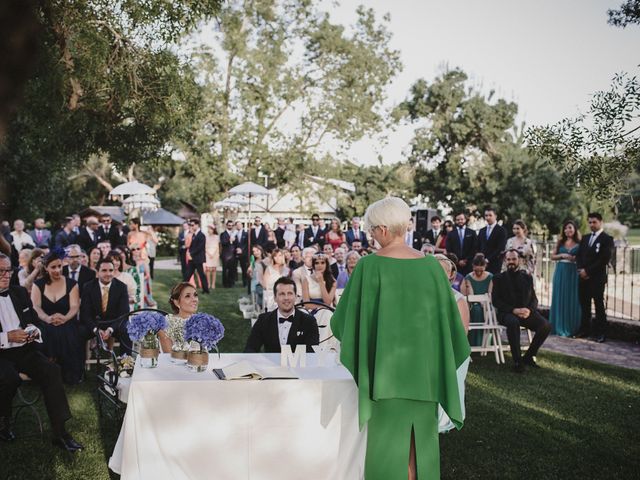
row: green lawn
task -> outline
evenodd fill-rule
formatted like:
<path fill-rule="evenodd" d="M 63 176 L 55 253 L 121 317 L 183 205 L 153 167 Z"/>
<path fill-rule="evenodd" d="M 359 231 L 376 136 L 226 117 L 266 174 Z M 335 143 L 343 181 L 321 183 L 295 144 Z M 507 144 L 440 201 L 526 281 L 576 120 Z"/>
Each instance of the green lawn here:
<path fill-rule="evenodd" d="M 640 246 L 640 229 L 636 228 L 638 229 L 630 229 L 626 237 L 627 241 L 630 246 Z"/>
<path fill-rule="evenodd" d="M 636 478 L 640 465 L 640 372 L 545 352 L 538 358 L 543 370 L 517 375 L 504 366 L 497 366 L 491 357 L 474 356 L 467 382 L 467 420 L 464 429 L 441 436 L 442 479 L 619 479 Z M 80 455 L 70 456 L 35 438 L 21 439 L 10 445 L 0 443 L 0 479 L 109 479 L 110 475 L 106 466 L 118 433 L 118 426 L 107 420 L 99 420 L 93 394 L 94 382 L 90 376 L 84 384 L 67 389 L 74 418 L 67 426 L 87 448 Z M 225 323 L 226 336 L 221 345 L 222 352 L 241 351 L 249 329 L 248 322 L 241 318 L 235 299 L 245 291 L 239 289 L 216 289 L 211 295 L 201 297 L 202 310 L 215 314 Z M 162 308 L 167 308 L 168 289 L 177 279 L 176 272 L 158 271 L 154 288 L 155 296 Z M 17 434 L 23 433 L 25 425 L 17 425 Z"/>

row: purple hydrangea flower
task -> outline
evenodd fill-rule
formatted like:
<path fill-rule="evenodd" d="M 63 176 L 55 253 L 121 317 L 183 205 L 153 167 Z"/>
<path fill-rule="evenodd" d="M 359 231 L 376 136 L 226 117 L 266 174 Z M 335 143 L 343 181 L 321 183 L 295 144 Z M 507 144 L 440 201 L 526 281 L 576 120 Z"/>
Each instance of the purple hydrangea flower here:
<path fill-rule="evenodd" d="M 167 328 L 167 321 L 165 315 L 158 312 L 145 311 L 131 317 L 127 325 L 127 330 L 130 338 L 135 341 L 141 341 L 150 332 L 156 335 L 159 330 L 163 330 Z"/>
<path fill-rule="evenodd" d="M 200 343 L 202 348 L 208 350 L 213 349 L 224 336 L 224 327 L 218 318 L 206 313 L 196 313 L 189 318 L 185 323 L 185 332 L 184 336 L 186 341 L 194 341 Z"/>

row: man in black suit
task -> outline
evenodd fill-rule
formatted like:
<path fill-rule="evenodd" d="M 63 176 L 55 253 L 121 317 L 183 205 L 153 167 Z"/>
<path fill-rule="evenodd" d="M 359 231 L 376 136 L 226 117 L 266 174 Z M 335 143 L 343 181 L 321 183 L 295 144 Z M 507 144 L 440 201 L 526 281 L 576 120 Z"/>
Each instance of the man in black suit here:
<path fill-rule="evenodd" d="M 321 249 L 324 245 L 326 232 L 320 225 L 320 218 L 318 214 L 312 214 L 312 225 L 305 230 L 304 235 L 304 246 L 305 248 L 315 244 L 318 244 Z"/>
<path fill-rule="evenodd" d="M 249 263 L 248 248 L 248 234 L 244 229 L 241 221 L 236 221 L 235 225 L 236 243 L 235 245 L 236 249 L 236 262 L 240 265 L 242 276 L 242 281 L 243 287 L 246 287 L 249 281 L 248 272 Z M 262 227 L 262 231 L 266 234 L 264 227 Z M 254 247 L 253 240 L 251 246 Z"/>
<path fill-rule="evenodd" d="M 407 227 L 407 230 L 405 234 L 405 241 L 406 245 L 411 247 L 419 251 L 421 250 L 423 242 L 418 233 L 414 228 L 414 222 L 413 218 L 411 218 Z"/>
<path fill-rule="evenodd" d="M 493 277 L 492 302 L 497 312 L 498 322 L 506 327 L 515 370 L 519 373 L 523 371 L 525 365 L 536 368 L 535 356 L 551 331 L 551 324 L 537 311 L 538 301 L 533 286 L 533 278 L 525 271 L 520 269 L 520 259 L 518 251 L 512 248 L 505 255 L 507 270 Z M 521 356 L 520 341 L 520 326 L 534 331 L 535 335 L 524 357 Z"/>
<path fill-rule="evenodd" d="M 502 265 L 502 256 L 506 245 L 507 237 L 505 229 L 497 223 L 497 215 L 495 209 L 491 207 L 487 207 L 484 212 L 484 216 L 488 226 L 482 228 L 478 235 L 478 252 L 483 253 L 488 262 L 487 270 L 495 275 L 500 273 Z"/>
<path fill-rule="evenodd" d="M 73 225 L 74 221 L 72 217 L 66 217 L 62 223 L 62 229 L 57 232 L 53 243 L 54 248 L 65 248 L 69 245 L 75 243 L 76 239 L 76 235 L 73 231 Z"/>
<path fill-rule="evenodd" d="M 296 286 L 294 281 L 287 277 L 282 277 L 275 282 L 274 289 L 274 295 L 278 308 L 270 312 L 261 314 L 252 328 L 245 349 L 245 353 L 259 353 L 263 346 L 266 353 L 281 353 L 281 345 L 290 345 L 294 351 L 297 345 L 306 345 L 307 352 L 313 352 L 312 345 L 319 345 L 319 331 L 316 319 L 311 315 L 295 309 L 296 295 Z"/>
<path fill-rule="evenodd" d="M 41 333 L 37 327 L 42 324 L 34 310 L 26 289 L 19 286 L 9 286 L 10 276 L 12 270 L 10 258 L 0 253 L 0 440 L 8 442 L 16 439 L 11 427 L 12 401 L 22 381 L 18 373 L 25 373 L 41 388 L 50 422 L 55 444 L 70 452 L 81 450 L 83 446 L 74 440 L 64 427 L 65 423 L 71 416 L 62 380 L 60 368 L 57 364 L 51 362 L 33 346 L 33 342 L 39 339 Z"/>
<path fill-rule="evenodd" d="M 186 263 L 187 265 L 186 256 L 186 242 L 185 244 L 186 237 L 189 231 L 189 226 L 188 222 L 184 222 L 183 227 L 178 236 L 178 259 L 180 263 L 181 267 L 181 274 L 184 278 L 186 271 Z"/>
<path fill-rule="evenodd" d="M 425 236 L 425 241 L 429 242 L 431 245 L 435 246 L 437 243 L 440 236 L 442 232 L 442 221 L 440 217 L 435 214 L 430 220 L 432 228 L 428 230 Z"/>
<path fill-rule="evenodd" d="M 209 294 L 209 287 L 207 278 L 204 272 L 204 264 L 206 260 L 205 256 L 206 242 L 206 238 L 200 229 L 200 219 L 192 219 L 190 222 L 190 227 L 192 235 L 191 243 L 189 248 L 189 252 L 191 259 L 187 266 L 183 279 L 187 283 L 197 270 L 199 276 L 204 294 Z"/>
<path fill-rule="evenodd" d="M 97 274 L 91 269 L 82 265 L 81 266 L 82 252 L 78 244 L 73 244 L 69 246 L 68 256 L 69 264 L 63 267 L 63 276 L 67 277 L 77 282 L 80 296 L 82 299 L 83 288 L 86 283 L 95 279 Z"/>
<path fill-rule="evenodd" d="M 97 333 L 106 342 L 112 335 L 118 339 L 124 352 L 131 354 L 132 343 L 126 330 L 127 316 L 129 309 L 129 297 L 127 287 L 124 283 L 114 278 L 114 265 L 110 259 L 103 259 L 98 262 L 98 269 L 97 278 L 85 284 L 81 299 L 80 312 L 80 320 L 85 330 L 84 334 L 85 338 L 90 338 Z"/>
<path fill-rule="evenodd" d="M 76 241 L 84 251 L 88 254 L 92 248 L 97 246 L 98 240 L 98 232 L 99 224 L 98 220 L 94 217 L 88 217 L 86 220 L 86 226 L 83 228 L 81 228 Z"/>
<path fill-rule="evenodd" d="M 458 259 L 457 270 L 464 275 L 470 272 L 472 268 L 471 263 L 473 258 L 477 252 L 477 244 L 476 246 L 477 236 L 475 231 L 467 227 L 467 216 L 463 213 L 459 213 L 455 217 L 456 228 L 448 234 L 446 241 L 446 252 L 455 254 Z"/>
<path fill-rule="evenodd" d="M 221 252 L 221 259 L 223 270 L 223 280 L 222 278 L 223 287 L 230 288 L 234 286 L 236 279 L 237 272 L 236 255 L 236 232 L 233 227 L 234 225 L 232 220 L 227 220 L 226 225 L 226 230 L 220 234 Z"/>
<path fill-rule="evenodd" d="M 613 246 L 613 238 L 603 231 L 603 222 L 602 217 L 598 212 L 588 213 L 588 222 L 591 233 L 582 238 L 576 260 L 579 277 L 579 298 L 582 312 L 581 327 L 577 336 L 582 337 L 591 336 L 599 343 L 605 342 L 606 338 L 607 319 L 604 303 L 604 291 L 607 281 L 607 266 L 611 258 Z M 591 305 L 593 301 L 595 305 L 596 314 L 595 321 L 592 325 Z"/>
<path fill-rule="evenodd" d="M 101 214 L 100 221 L 101 225 L 98 229 L 98 242 L 109 241 L 111 249 L 116 248 L 119 243 L 119 232 L 117 228 L 112 225 L 112 218 L 110 214 Z"/>
<path fill-rule="evenodd" d="M 266 229 L 261 222 L 261 217 L 256 216 L 254 220 L 254 225 L 251 229 L 251 246 L 258 245 L 265 249 L 268 241 L 268 235 Z"/>
<path fill-rule="evenodd" d="M 360 217 L 353 217 L 351 221 L 351 228 L 348 229 L 345 235 L 346 237 L 347 243 L 351 248 L 354 241 L 360 241 L 361 246 L 365 249 L 369 248 L 369 246 L 366 234 L 361 230 L 360 225 Z"/>
<path fill-rule="evenodd" d="M 274 231 L 276 239 L 276 244 L 277 248 L 282 249 L 286 246 L 286 242 L 284 238 L 284 235 L 286 231 L 286 226 L 284 218 L 279 217 L 281 218 L 277 218 L 277 226 Z"/>

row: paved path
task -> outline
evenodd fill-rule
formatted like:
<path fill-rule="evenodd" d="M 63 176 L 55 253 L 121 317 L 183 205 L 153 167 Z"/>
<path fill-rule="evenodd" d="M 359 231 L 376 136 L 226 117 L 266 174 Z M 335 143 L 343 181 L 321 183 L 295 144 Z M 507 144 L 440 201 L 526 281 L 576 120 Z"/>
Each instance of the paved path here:
<path fill-rule="evenodd" d="M 568 355 L 587 359 L 603 363 L 634 369 L 640 369 L 640 345 L 629 342 L 625 342 L 614 340 L 608 340 L 604 343 L 600 344 L 592 341 L 554 336 L 550 336 L 544 344 L 542 348 L 548 350 Z M 180 266 L 175 259 L 163 259 L 155 262 L 155 268 L 161 270 L 180 270 Z M 527 341 L 523 331 L 523 344 Z M 508 349 L 508 344 L 505 337 L 505 344 Z"/>

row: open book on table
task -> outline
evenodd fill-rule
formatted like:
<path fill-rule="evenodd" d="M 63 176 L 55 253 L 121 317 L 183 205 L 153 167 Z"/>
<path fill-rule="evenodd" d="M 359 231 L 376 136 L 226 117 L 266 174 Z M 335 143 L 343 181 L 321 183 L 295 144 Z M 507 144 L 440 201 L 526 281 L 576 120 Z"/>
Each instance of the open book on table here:
<path fill-rule="evenodd" d="M 289 368 L 277 366 L 271 366 L 267 367 L 261 366 L 259 367 L 247 361 L 240 361 L 220 369 L 213 369 L 214 374 L 221 380 L 255 380 L 278 379 L 295 379 L 300 378 L 292 372 Z"/>

